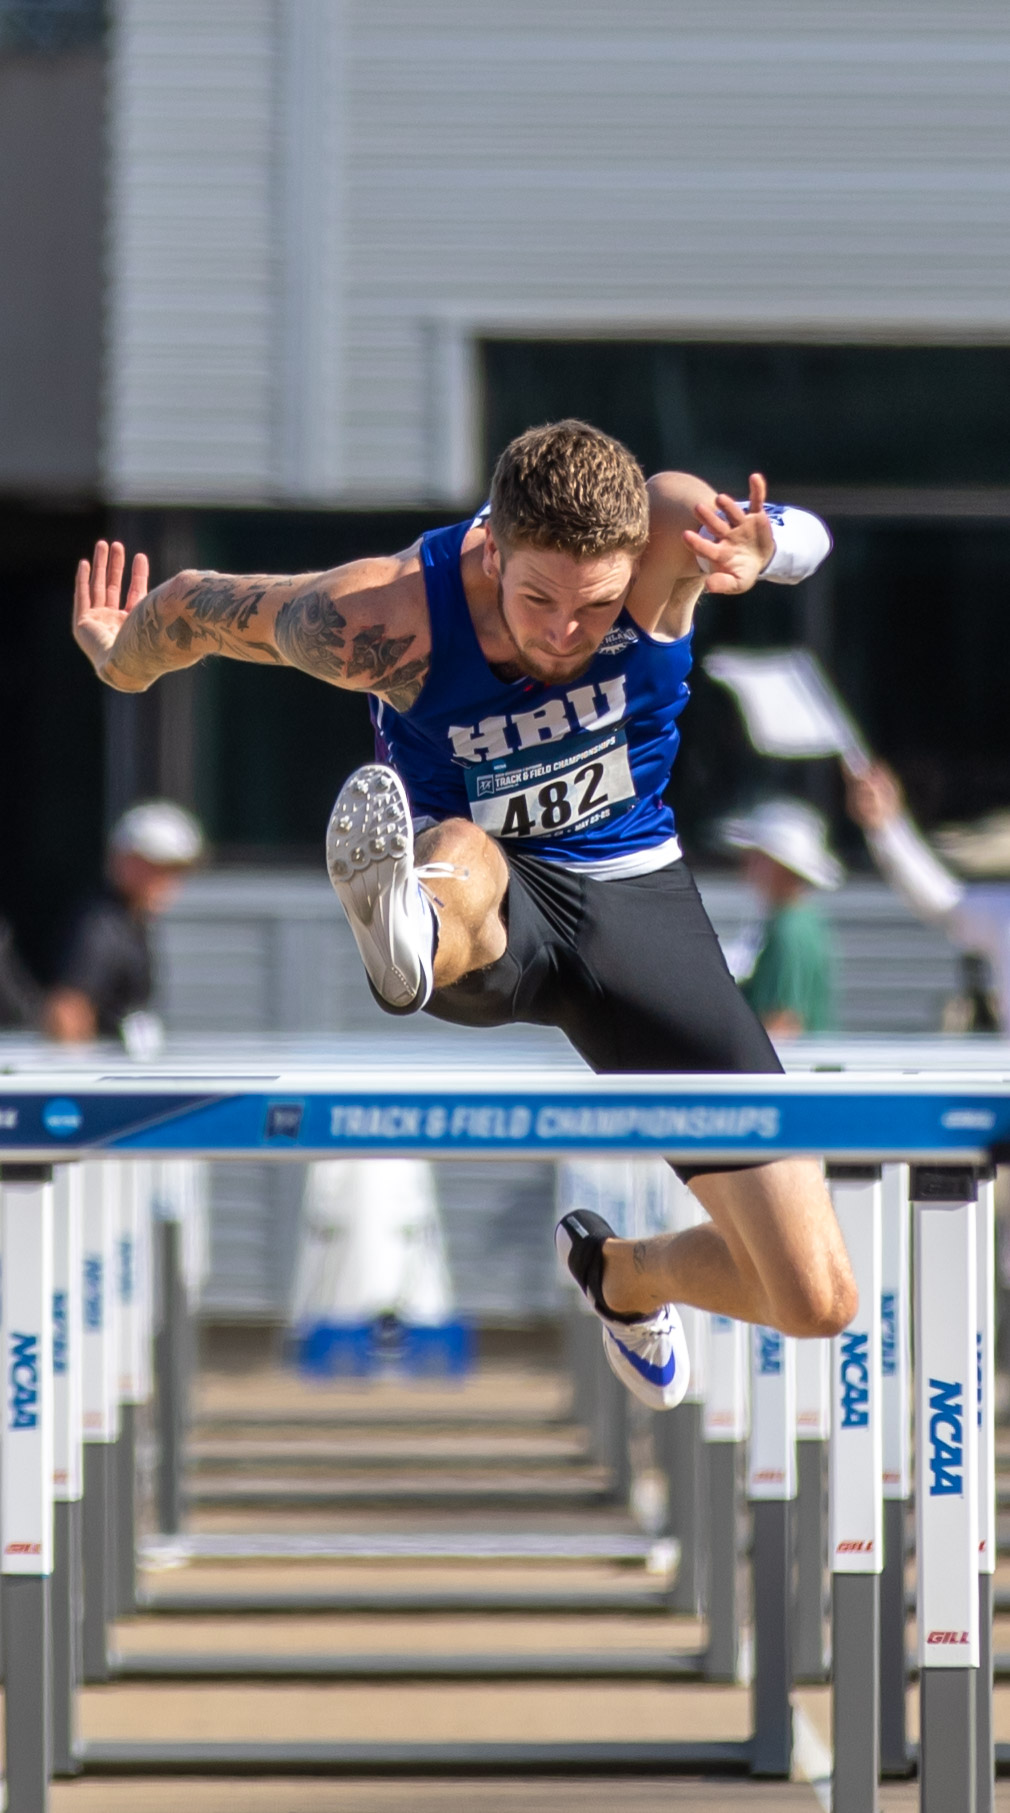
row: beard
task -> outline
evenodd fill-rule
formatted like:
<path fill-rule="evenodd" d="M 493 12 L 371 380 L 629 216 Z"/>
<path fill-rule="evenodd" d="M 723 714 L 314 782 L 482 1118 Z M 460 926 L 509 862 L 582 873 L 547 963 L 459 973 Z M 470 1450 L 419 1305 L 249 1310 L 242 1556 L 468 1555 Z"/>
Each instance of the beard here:
<path fill-rule="evenodd" d="M 499 577 L 497 589 L 497 604 L 499 619 L 514 652 L 514 661 L 494 664 L 494 671 L 505 680 L 527 677 L 546 685 L 553 685 L 579 679 L 589 668 L 598 652 L 598 646 L 592 646 L 584 653 L 570 658 L 570 664 L 566 664 L 566 660 L 518 643 L 505 615 L 502 581 Z"/>

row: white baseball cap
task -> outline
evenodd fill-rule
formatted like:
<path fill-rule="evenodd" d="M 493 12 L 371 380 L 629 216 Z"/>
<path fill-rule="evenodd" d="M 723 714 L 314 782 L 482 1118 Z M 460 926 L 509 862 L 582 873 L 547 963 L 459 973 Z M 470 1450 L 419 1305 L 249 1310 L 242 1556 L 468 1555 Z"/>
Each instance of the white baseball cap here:
<path fill-rule="evenodd" d="M 721 827 L 723 843 L 732 848 L 761 851 L 815 887 L 826 890 L 837 890 L 844 878 L 844 869 L 827 847 L 827 827 L 821 815 L 803 802 L 790 798 L 766 800 L 745 817 L 726 820 Z"/>
<path fill-rule="evenodd" d="M 204 840 L 200 826 L 194 816 L 172 801 L 156 800 L 138 804 L 127 810 L 114 825 L 109 840 L 110 851 L 138 855 L 150 863 L 168 867 L 189 867 L 203 854 Z"/>

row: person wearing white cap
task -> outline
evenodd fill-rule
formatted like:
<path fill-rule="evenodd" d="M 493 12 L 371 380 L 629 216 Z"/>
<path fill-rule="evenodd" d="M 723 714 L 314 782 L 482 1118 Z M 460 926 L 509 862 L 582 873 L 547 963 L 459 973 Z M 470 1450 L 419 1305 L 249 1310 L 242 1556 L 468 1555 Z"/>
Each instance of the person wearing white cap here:
<path fill-rule="evenodd" d="M 747 1000 L 771 1034 L 779 1038 L 831 1030 L 834 1018 L 834 953 L 828 926 L 808 890 L 834 890 L 840 885 L 845 871 L 827 847 L 825 822 L 816 811 L 796 799 L 782 798 L 765 801 L 746 817 L 727 821 L 722 828 L 722 842 L 746 854 L 744 874 L 761 898 L 765 913 L 749 935 L 744 934 L 727 956 L 732 970 Z"/>
<path fill-rule="evenodd" d="M 75 923 L 60 966 L 58 978 L 45 1003 L 44 1026 L 49 1036 L 61 1042 L 85 1042 L 100 1037 L 120 1037 L 136 1055 L 144 1055 L 160 1043 L 160 1024 L 148 1010 L 154 984 L 149 922 L 171 905 L 185 873 L 201 858 L 204 837 L 194 816 L 170 801 L 156 800 L 132 806 L 116 823 L 108 839 L 105 889 L 85 906 Z"/>

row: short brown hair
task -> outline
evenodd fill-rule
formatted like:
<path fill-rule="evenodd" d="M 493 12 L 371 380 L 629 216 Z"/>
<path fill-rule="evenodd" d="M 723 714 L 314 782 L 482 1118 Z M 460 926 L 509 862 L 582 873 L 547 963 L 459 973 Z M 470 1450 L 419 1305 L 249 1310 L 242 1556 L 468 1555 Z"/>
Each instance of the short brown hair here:
<path fill-rule="evenodd" d="M 622 443 L 578 419 L 567 419 L 527 430 L 508 444 L 497 463 L 490 492 L 490 527 L 504 558 L 517 544 L 563 551 L 581 559 L 623 550 L 639 554 L 646 545 L 649 531 L 649 504 L 643 472 L 636 459 Z"/>

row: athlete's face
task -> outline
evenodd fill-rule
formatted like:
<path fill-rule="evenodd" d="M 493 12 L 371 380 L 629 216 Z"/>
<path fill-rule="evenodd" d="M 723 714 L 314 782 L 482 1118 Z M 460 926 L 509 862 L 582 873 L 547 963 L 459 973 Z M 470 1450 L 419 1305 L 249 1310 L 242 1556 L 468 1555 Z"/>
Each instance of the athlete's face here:
<path fill-rule="evenodd" d="M 617 619 L 631 589 L 637 566 L 636 558 L 625 550 L 583 560 L 561 551 L 519 546 L 504 561 L 488 530 L 484 558 L 484 571 L 497 580 L 500 617 L 523 672 L 545 684 L 556 684 L 579 677 L 591 663 L 603 639 Z"/>

